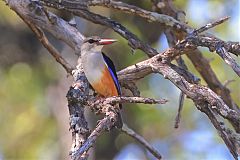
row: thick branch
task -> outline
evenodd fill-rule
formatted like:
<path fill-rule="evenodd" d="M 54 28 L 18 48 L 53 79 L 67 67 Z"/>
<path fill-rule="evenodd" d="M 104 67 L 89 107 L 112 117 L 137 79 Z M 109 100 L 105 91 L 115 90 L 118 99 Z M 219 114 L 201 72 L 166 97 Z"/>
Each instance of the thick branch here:
<path fill-rule="evenodd" d="M 203 56 L 199 50 L 195 50 L 191 53 L 187 53 L 188 58 L 191 60 L 196 69 L 201 75 L 211 89 L 216 93 L 222 97 L 228 106 L 229 106 L 234 109 L 238 109 L 237 108 L 233 108 L 232 104 L 232 100 L 231 98 L 229 89 L 228 89 L 224 86 L 221 83 L 218 79 L 216 75 L 213 71 L 210 65 L 208 60 L 205 58 Z"/>
<path fill-rule="evenodd" d="M 114 121 L 118 120 L 116 118 L 116 117 L 115 113 L 111 112 L 108 112 L 110 113 L 101 120 L 99 122 L 95 129 L 94 129 L 90 135 L 87 139 L 86 141 L 82 146 L 82 147 L 75 151 L 72 155 L 73 155 L 72 159 L 74 160 L 78 160 L 84 153 L 88 152 L 89 149 L 95 144 L 97 139 L 103 132 L 104 131 L 109 131 L 113 126 L 114 128 Z"/>
<path fill-rule="evenodd" d="M 82 103 L 89 107 L 93 111 L 97 114 L 106 114 L 106 113 L 109 109 L 109 105 L 111 106 L 115 106 L 116 104 L 123 103 L 135 103 L 152 104 L 164 104 L 168 102 L 166 99 L 164 99 L 156 100 L 152 98 L 134 97 L 115 97 L 101 98 L 101 99 L 93 97 L 94 98 L 89 98 L 84 102 L 82 102 L 82 99 L 80 99 L 76 100 L 80 103 Z M 116 111 L 116 108 L 115 109 Z"/>
<path fill-rule="evenodd" d="M 120 96 L 122 97 L 111 97 L 99 99 L 100 98 L 93 98 L 86 101 L 86 105 L 90 106 L 91 109 L 97 111 L 98 113 L 102 113 L 106 114 L 105 113 L 104 111 L 107 109 L 103 109 L 101 108 L 105 108 L 105 106 L 110 104 L 111 105 L 115 105 L 121 103 L 135 103 L 152 104 L 164 104 L 168 102 L 168 100 L 164 99 L 157 100 L 152 98 L 134 97 L 126 97 Z"/>
<path fill-rule="evenodd" d="M 149 21 L 154 21 L 159 22 L 165 25 L 165 26 L 172 27 L 174 30 L 191 34 L 191 31 L 193 31 L 193 28 L 177 20 L 170 16 L 164 14 L 160 14 L 158 13 L 145 10 L 136 6 L 130 5 L 123 2 L 110 0 L 98 0 L 78 1 L 73 1 L 63 0 L 59 2 L 54 2 L 54 3 L 48 0 L 40 0 L 46 5 L 47 5 L 61 9 L 63 9 L 74 12 L 76 14 L 83 16 L 83 12 L 81 13 L 80 9 L 81 11 L 87 10 L 86 6 L 104 6 L 110 8 L 117 9 L 127 13 L 135 14 L 136 15 L 144 18 L 148 20 Z M 230 17 L 225 17 L 212 23 L 208 23 L 208 24 L 194 31 L 193 33 L 200 33 L 216 26 L 226 21 Z M 230 52 L 236 55 L 240 55 L 240 44 L 236 42 L 231 42 L 231 44 L 227 44 L 225 48 Z M 89 16 L 89 14 L 86 18 L 87 20 Z M 97 23 L 101 24 L 101 21 Z M 132 47 L 136 49 L 138 48 Z M 107 24 L 106 22 L 105 25 Z M 123 31 L 125 30 L 124 28 Z"/>
<path fill-rule="evenodd" d="M 208 61 L 202 55 L 199 50 L 195 50 L 194 53 L 187 54 L 193 62 L 193 64 L 196 68 L 201 74 L 210 87 L 212 89 L 217 93 L 222 96 L 225 101 L 231 108 L 237 110 L 235 111 L 239 111 L 238 107 L 235 107 L 234 103 L 232 101 L 229 90 L 219 82 Z M 207 108 L 208 105 L 204 104 L 198 105 L 197 105 L 200 110 L 207 114 L 209 118 L 212 122 L 215 127 L 218 131 L 218 133 L 224 133 L 220 135 L 230 151 L 235 158 L 238 157 L 235 155 L 239 154 L 239 145 L 240 141 L 232 138 L 231 134 L 229 134 L 233 131 L 228 130 L 227 135 L 226 132 L 226 127 L 217 127 L 220 126 L 224 126 L 224 123 L 222 122 L 211 120 L 214 119 L 220 119 L 214 117 L 215 115 L 219 117 L 218 115 L 214 114 L 208 114 L 212 112 L 211 108 Z M 182 14 L 183 12 L 175 8 L 174 3 L 170 0 L 153 0 L 155 5 L 157 9 L 158 5 L 157 6 L 158 1 L 163 1 L 165 5 L 165 7 L 160 9 L 162 12 L 166 14 L 170 15 L 180 20 L 185 21 L 185 14 Z M 192 33 L 194 34 L 199 33 L 212 27 L 222 22 L 220 18 L 220 21 L 218 21 L 209 25 L 203 26 L 205 27 L 200 28 L 194 32 Z M 184 38 L 183 35 L 179 35 L 178 33 L 173 34 L 180 40 Z M 239 131 L 239 126 L 234 124 L 233 125 L 238 133 Z"/>
<path fill-rule="evenodd" d="M 224 123 L 221 119 L 221 117 L 213 112 L 206 106 L 208 104 L 203 104 L 200 106 L 199 104 L 198 108 L 207 115 L 210 120 L 215 128 L 218 130 L 218 133 L 220 136 L 224 141 L 227 146 L 235 159 L 238 159 L 238 156 L 240 152 L 240 135 L 238 134 L 236 134 L 231 130 L 226 127 Z"/>
<path fill-rule="evenodd" d="M 33 6 L 34 2 L 29 3 L 29 0 L 20 0 L 22 1 L 10 0 L 12 1 L 8 1 L 8 4 L 12 10 L 14 10 L 19 16 L 36 25 L 49 32 L 59 39 L 62 40 L 74 49 L 78 49 L 77 48 L 81 43 L 84 38 L 84 37 L 76 28 L 71 26 L 67 22 L 53 14 L 53 13 L 47 11 L 45 12 L 41 6 L 35 5 L 37 6 Z"/>
<path fill-rule="evenodd" d="M 168 102 L 168 100 L 164 99 L 158 100 L 151 98 L 135 97 L 108 97 L 110 98 L 106 98 L 105 101 L 108 103 L 136 103 L 151 104 L 164 104 Z"/>
<path fill-rule="evenodd" d="M 195 102 L 198 104 L 203 102 L 207 102 L 213 107 L 211 108 L 215 108 L 217 112 L 225 118 L 233 122 L 235 122 L 238 127 L 240 127 L 240 114 L 237 112 L 229 108 L 218 95 L 208 88 L 200 85 L 195 84 L 191 84 L 188 82 L 181 76 L 175 71 L 170 67 L 162 64 L 157 63 L 153 63 L 152 66 L 155 71 L 158 72 L 163 75 L 171 81 L 181 90 L 189 97 Z"/>
<path fill-rule="evenodd" d="M 239 128 L 240 126 L 240 114 L 237 112 L 231 109 L 211 90 L 210 89 L 200 85 L 195 84 L 191 84 L 177 72 L 169 66 L 167 64 L 163 64 L 156 59 L 158 59 L 158 55 L 152 58 L 131 66 L 119 72 L 120 78 L 122 74 L 123 75 L 127 74 L 127 79 L 132 79 L 137 75 L 141 74 L 141 76 L 146 76 L 143 74 L 149 73 L 145 72 L 142 71 L 147 68 L 151 68 L 152 72 L 157 72 L 161 74 L 166 78 L 170 80 L 181 90 L 189 97 L 198 104 L 199 103 L 207 101 L 212 106 L 216 106 L 216 108 L 214 107 L 217 111 L 218 113 L 232 122 L 236 123 L 236 127 Z M 143 68 L 143 70 L 139 70 L 139 68 Z M 143 65 L 144 67 L 140 66 Z"/>
<path fill-rule="evenodd" d="M 236 110 L 236 111 L 240 111 L 237 105 L 235 105 L 230 95 L 230 93 L 229 89 L 221 84 L 216 75 L 213 71 L 210 65 L 208 60 L 202 56 L 201 52 L 197 49 L 196 50 L 187 52 L 186 53 L 189 59 L 190 59 L 197 70 L 201 75 L 211 89 L 216 93 L 222 97 L 229 107 Z M 154 4 L 156 10 L 158 7 L 158 3 L 164 3 L 164 7 L 160 8 L 160 12 L 171 16 L 179 20 L 184 22 L 185 20 L 185 15 L 183 11 L 177 9 L 172 1 L 173 0 L 152 0 Z M 235 50 L 235 51 L 231 52 L 235 54 L 240 52 L 240 47 L 239 43 L 235 42 L 225 42 L 227 43 L 223 43 L 225 48 L 229 48 L 230 51 L 234 46 Z M 184 35 L 174 32 L 174 35 L 180 40 L 184 38 Z M 210 27 L 214 25 L 209 25 Z M 218 20 L 217 23 L 218 24 Z"/>
<path fill-rule="evenodd" d="M 78 102 L 77 100 L 80 99 L 84 99 L 87 94 L 88 96 L 89 91 L 89 87 L 87 81 L 87 80 L 83 72 L 81 65 L 78 65 L 76 70 L 73 71 L 74 82 L 73 86 L 75 87 L 70 87 L 70 88 L 67 94 L 69 112 L 70 114 L 70 128 L 72 132 L 72 140 L 73 138 L 72 146 L 70 154 L 73 157 L 75 157 L 75 152 L 80 149 L 87 139 L 87 138 L 90 133 L 87 122 L 85 118 L 84 111 L 84 106 L 83 104 Z M 85 154 L 82 155 L 78 158 L 83 159 L 87 159 L 88 156 L 86 151 Z"/>

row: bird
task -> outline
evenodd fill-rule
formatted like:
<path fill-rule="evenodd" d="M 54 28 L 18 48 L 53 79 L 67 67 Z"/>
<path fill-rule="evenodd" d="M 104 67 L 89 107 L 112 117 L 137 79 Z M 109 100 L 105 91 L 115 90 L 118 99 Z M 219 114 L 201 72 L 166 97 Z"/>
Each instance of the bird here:
<path fill-rule="evenodd" d="M 110 58 L 105 54 L 102 52 L 102 48 L 106 45 L 112 44 L 113 43 L 117 41 L 118 40 L 112 39 L 103 39 L 97 36 L 93 36 L 84 39 L 82 44 L 81 47 L 81 58 L 83 69 L 83 70 L 88 81 L 92 87 L 100 96 L 105 97 L 117 96 L 121 96 L 121 90 L 116 71 L 114 64 Z M 115 124 L 117 128 L 122 128 L 123 122 L 122 123 L 122 118 L 120 113 L 117 113 L 117 121 Z M 121 103 L 117 106 L 122 109 L 122 107 Z"/>

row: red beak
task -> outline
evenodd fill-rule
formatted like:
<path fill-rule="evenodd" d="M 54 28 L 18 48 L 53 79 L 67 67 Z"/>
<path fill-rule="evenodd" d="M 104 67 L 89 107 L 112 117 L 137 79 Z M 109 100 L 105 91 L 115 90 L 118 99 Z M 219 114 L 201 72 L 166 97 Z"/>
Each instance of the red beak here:
<path fill-rule="evenodd" d="M 101 39 L 99 42 L 100 45 L 106 45 L 111 44 L 115 42 L 117 42 L 117 40 L 113 39 Z"/>

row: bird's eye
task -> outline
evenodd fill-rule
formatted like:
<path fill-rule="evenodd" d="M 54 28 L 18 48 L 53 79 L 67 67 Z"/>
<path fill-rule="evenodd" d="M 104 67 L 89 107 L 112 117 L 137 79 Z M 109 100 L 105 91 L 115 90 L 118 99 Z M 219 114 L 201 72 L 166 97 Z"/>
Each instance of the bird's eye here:
<path fill-rule="evenodd" d="M 95 40 L 91 39 L 90 39 L 87 41 L 91 44 L 95 42 Z"/>

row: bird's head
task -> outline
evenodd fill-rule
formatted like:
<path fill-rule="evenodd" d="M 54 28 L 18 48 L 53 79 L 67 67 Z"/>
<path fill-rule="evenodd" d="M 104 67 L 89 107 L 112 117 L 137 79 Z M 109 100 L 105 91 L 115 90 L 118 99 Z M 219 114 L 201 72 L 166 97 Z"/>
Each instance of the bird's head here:
<path fill-rule="evenodd" d="M 99 52 L 101 52 L 103 46 L 110 44 L 111 44 L 117 41 L 118 40 L 112 39 L 101 39 L 100 37 L 94 36 L 93 37 L 89 37 L 85 39 L 84 39 L 83 43 L 81 47 L 81 52 L 84 51 Z"/>

